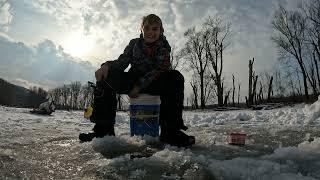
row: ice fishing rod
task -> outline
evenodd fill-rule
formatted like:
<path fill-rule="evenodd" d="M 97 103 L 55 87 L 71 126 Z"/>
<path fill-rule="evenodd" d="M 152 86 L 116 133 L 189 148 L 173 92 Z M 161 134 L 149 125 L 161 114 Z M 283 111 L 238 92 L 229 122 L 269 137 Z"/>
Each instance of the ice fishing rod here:
<path fill-rule="evenodd" d="M 105 80 L 105 79 L 101 81 L 104 83 L 109 87 L 117 94 L 118 94 L 116 90 Z M 124 99 L 121 95 L 120 98 L 123 102 L 124 100 Z M 120 95 L 120 94 L 119 93 L 119 95 Z"/>

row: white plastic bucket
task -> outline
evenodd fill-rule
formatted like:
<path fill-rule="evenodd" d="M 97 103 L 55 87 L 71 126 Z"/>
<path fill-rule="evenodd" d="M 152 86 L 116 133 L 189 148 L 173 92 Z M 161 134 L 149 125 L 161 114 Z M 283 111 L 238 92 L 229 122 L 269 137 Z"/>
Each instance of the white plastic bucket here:
<path fill-rule="evenodd" d="M 129 105 L 130 113 L 130 130 L 131 136 L 138 135 L 147 135 L 155 137 L 159 136 L 159 118 L 161 99 L 160 101 L 160 96 L 154 96 L 146 94 L 141 94 L 136 98 L 130 98 L 130 107 Z"/>

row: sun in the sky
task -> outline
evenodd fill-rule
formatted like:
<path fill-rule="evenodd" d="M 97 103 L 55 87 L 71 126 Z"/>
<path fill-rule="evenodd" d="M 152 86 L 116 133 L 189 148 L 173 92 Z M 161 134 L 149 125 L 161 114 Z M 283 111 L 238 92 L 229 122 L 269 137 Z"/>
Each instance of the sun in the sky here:
<path fill-rule="evenodd" d="M 63 41 L 63 47 L 65 52 L 73 56 L 81 58 L 87 57 L 91 55 L 93 48 L 94 50 L 94 44 L 95 46 L 94 39 L 89 35 L 85 35 L 82 31 L 78 31 L 76 32 L 70 33 Z"/>

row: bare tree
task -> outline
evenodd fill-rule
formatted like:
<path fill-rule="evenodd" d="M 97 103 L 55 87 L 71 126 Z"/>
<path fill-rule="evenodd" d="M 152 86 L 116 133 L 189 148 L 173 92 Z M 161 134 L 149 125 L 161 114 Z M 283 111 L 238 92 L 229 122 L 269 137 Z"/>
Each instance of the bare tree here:
<path fill-rule="evenodd" d="M 320 60 L 320 0 L 308 0 L 310 1 L 306 1 L 305 6 L 301 6 L 300 8 L 304 13 L 306 17 L 307 21 L 307 33 L 305 46 L 308 48 L 308 58 L 309 56 L 311 63 L 312 61 L 310 68 L 309 81 L 312 87 L 313 93 L 315 95 L 317 95 L 319 90 L 318 86 L 320 86 L 320 79 L 319 66 L 318 64 Z"/>
<path fill-rule="evenodd" d="M 192 80 L 190 83 L 190 84 L 192 88 L 193 93 L 192 96 L 192 100 L 193 98 L 191 105 L 192 103 L 192 106 L 196 109 L 198 109 L 198 86 L 197 77 L 196 79 L 193 75 Z"/>
<path fill-rule="evenodd" d="M 253 89 L 253 93 L 252 95 L 255 105 L 257 101 L 256 90 L 257 84 L 258 76 L 259 75 L 254 76 L 254 82 Z"/>
<path fill-rule="evenodd" d="M 65 108 L 69 109 L 70 107 L 69 103 L 68 103 L 70 100 L 69 95 L 70 97 L 70 89 L 68 85 L 63 85 L 63 87 L 61 87 L 61 90 L 63 102 L 63 108 L 67 109 Z"/>
<path fill-rule="evenodd" d="M 259 76 L 255 75 L 255 71 L 253 69 L 254 59 L 253 57 L 253 60 L 249 60 L 249 88 L 248 93 L 247 106 L 249 107 L 254 104 L 254 101 L 256 97 L 256 85 L 258 77 Z"/>
<path fill-rule="evenodd" d="M 71 105 L 72 109 L 77 109 L 79 108 L 78 103 L 78 101 L 80 93 L 81 87 L 81 83 L 77 81 L 78 82 L 72 82 L 70 86 L 71 92 Z"/>
<path fill-rule="evenodd" d="M 80 104 L 80 108 L 82 108 L 83 109 L 92 104 L 93 100 L 93 88 L 88 84 L 81 86 L 80 98 L 81 97 L 79 102 Z"/>
<path fill-rule="evenodd" d="M 318 64 L 320 60 L 320 54 L 318 54 L 318 60 L 316 57 L 316 52 L 315 52 L 317 50 L 313 50 L 315 51 L 312 54 L 313 63 L 314 63 L 316 68 L 317 82 L 319 87 L 320 85 L 320 80 L 319 65 Z M 320 42 L 320 39 L 319 40 Z M 319 88 L 320 90 L 320 87 Z"/>
<path fill-rule="evenodd" d="M 238 108 L 240 105 L 240 94 L 241 84 L 239 82 L 238 89 Z"/>
<path fill-rule="evenodd" d="M 280 63 L 276 65 L 273 71 L 273 80 L 275 80 L 275 76 L 277 73 L 277 71 L 282 73 L 283 79 L 282 77 L 281 82 L 282 86 L 287 87 L 285 86 L 290 87 L 291 91 L 287 94 L 285 95 L 297 95 L 302 96 L 303 93 L 302 88 L 303 90 L 301 81 L 302 77 L 302 72 L 301 74 L 300 68 L 297 63 L 292 63 L 292 60 L 290 59 L 285 59 L 281 61 L 278 62 Z M 279 85 L 276 85 L 275 84 L 274 89 L 277 93 L 278 86 Z M 289 91 L 289 88 L 286 88 L 287 92 Z M 311 72 L 307 73 L 310 74 L 310 73 Z"/>
<path fill-rule="evenodd" d="M 259 83 L 260 85 L 259 93 L 257 95 L 257 100 L 259 103 L 263 102 L 264 98 L 263 89 L 263 87 L 261 80 Z"/>
<path fill-rule="evenodd" d="M 260 85 L 259 96 L 260 101 L 265 101 L 266 99 L 267 103 L 269 101 L 271 97 L 272 87 L 273 78 L 271 74 L 273 73 L 269 71 L 268 72 L 266 71 L 259 74 L 259 81 Z"/>
<path fill-rule="evenodd" d="M 195 71 L 198 75 L 199 80 L 200 84 L 199 83 L 200 89 L 200 100 L 201 108 L 204 109 L 205 107 L 205 81 L 205 73 L 208 67 L 208 61 L 205 57 L 204 59 L 205 51 L 205 40 L 207 37 L 200 31 L 196 31 L 195 27 L 192 28 L 187 30 L 184 34 L 185 38 L 186 37 L 187 41 L 184 48 L 183 47 L 182 53 L 184 57 L 189 63 L 190 68 Z M 195 84 L 191 85 L 194 86 Z"/>
<path fill-rule="evenodd" d="M 281 72 L 279 69 L 276 69 L 275 71 L 274 69 L 273 76 L 274 87 L 273 92 L 274 90 L 276 94 L 275 95 L 279 97 L 284 97 L 286 93 L 286 87 L 285 89 L 286 84 L 284 83 L 285 81 Z"/>
<path fill-rule="evenodd" d="M 312 89 L 314 95 L 317 95 L 318 93 L 318 82 L 317 75 L 319 75 L 319 71 L 317 59 L 316 61 L 312 56 L 313 52 L 310 52 L 313 50 L 308 49 L 308 55 L 306 55 L 306 60 L 308 57 L 308 60 L 306 64 L 308 69 L 308 81 Z M 311 58 L 310 56 L 311 54 Z"/>
<path fill-rule="evenodd" d="M 229 97 L 231 90 L 232 89 L 229 89 L 226 94 L 224 98 L 224 106 L 228 106 Z"/>
<path fill-rule="evenodd" d="M 208 72 L 207 71 L 204 77 L 204 86 L 205 100 L 205 104 L 208 104 L 208 102 L 213 103 L 214 99 L 215 99 L 214 95 L 216 91 L 215 90 L 214 83 L 213 83 L 211 74 Z"/>
<path fill-rule="evenodd" d="M 235 78 L 233 74 L 232 75 L 232 82 L 233 86 L 232 91 L 232 106 L 235 107 Z"/>
<path fill-rule="evenodd" d="M 276 11 L 272 22 L 273 28 L 279 34 L 271 38 L 276 44 L 279 50 L 280 54 L 285 54 L 287 53 L 293 56 L 300 68 L 303 78 L 304 90 L 306 99 L 309 99 L 308 87 L 307 78 L 307 71 L 304 60 L 303 55 L 303 48 L 306 31 L 307 27 L 306 26 L 306 18 L 298 11 L 288 11 L 284 8 L 281 5 Z"/>
<path fill-rule="evenodd" d="M 181 51 L 178 51 L 175 45 L 173 45 L 171 49 L 170 58 L 171 68 L 174 69 L 174 70 L 180 68 L 178 69 L 183 70 L 184 66 L 181 66 L 181 62 L 183 59 L 183 55 Z"/>
<path fill-rule="evenodd" d="M 222 76 L 223 66 L 223 54 L 224 50 L 228 47 L 229 43 L 228 45 L 227 39 L 230 34 L 231 30 L 231 24 L 229 23 L 223 23 L 223 21 L 219 18 L 213 18 L 209 17 L 205 22 L 203 26 L 204 26 L 204 32 L 205 48 L 205 55 L 206 59 L 210 62 L 212 70 L 213 70 L 212 77 L 216 87 L 218 100 L 218 105 L 221 106 L 223 105 L 223 80 Z"/>
<path fill-rule="evenodd" d="M 270 79 L 268 89 L 268 95 L 267 100 L 270 101 L 272 89 L 273 85 L 272 86 L 273 80 L 273 76 L 271 76 Z"/>
<path fill-rule="evenodd" d="M 308 37 L 307 39 L 308 41 L 312 46 L 314 50 L 314 52 L 317 56 L 318 61 L 320 61 L 320 0 L 309 0 L 307 3 L 306 7 L 304 9 L 305 14 L 306 14 L 309 23 L 308 26 Z"/>
<path fill-rule="evenodd" d="M 48 97 L 48 94 L 43 88 L 34 86 L 32 87 L 30 87 L 29 90 L 30 93 L 29 94 L 28 105 L 29 103 L 32 107 L 36 107 L 40 105 L 39 104 L 46 101 Z M 20 97 L 15 93 L 13 93 L 14 97 L 10 98 L 12 99 L 12 104 L 19 104 L 21 103 L 16 103 L 19 101 Z M 11 90 L 14 92 L 17 90 Z M 10 93 L 6 93 L 7 96 Z M 13 87 L 14 89 L 14 86 Z"/>

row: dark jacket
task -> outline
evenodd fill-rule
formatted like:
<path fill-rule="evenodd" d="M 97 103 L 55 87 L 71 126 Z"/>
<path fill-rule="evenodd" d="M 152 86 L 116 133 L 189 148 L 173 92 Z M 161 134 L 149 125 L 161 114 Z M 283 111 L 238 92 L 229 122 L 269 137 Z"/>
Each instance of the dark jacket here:
<path fill-rule="evenodd" d="M 171 69 L 170 56 L 171 47 L 165 37 L 165 36 L 161 35 L 158 41 L 154 42 L 156 43 L 148 44 L 144 43 L 143 37 L 132 39 L 126 47 L 123 53 L 119 56 L 117 60 L 105 62 L 111 70 L 115 69 L 123 71 L 127 68 L 130 63 L 131 66 L 129 72 L 132 72 L 136 74 L 140 77 L 136 84 L 141 88 L 147 87 L 152 81 L 157 79 L 161 73 L 167 70 Z"/>

